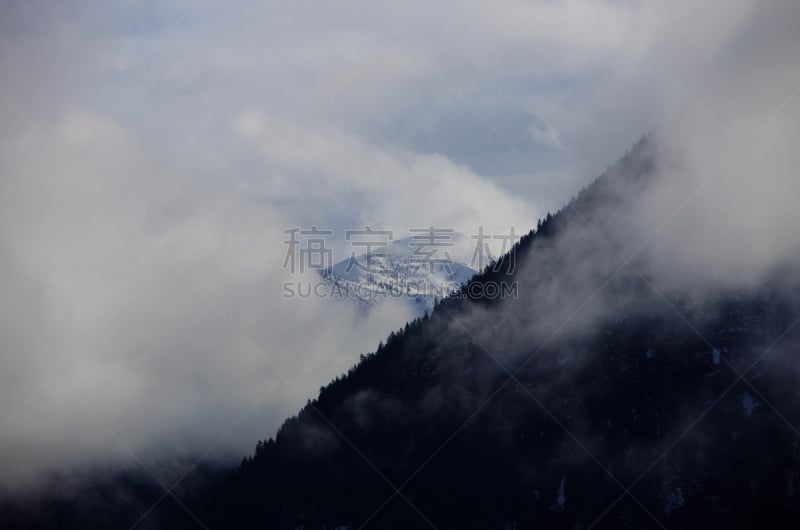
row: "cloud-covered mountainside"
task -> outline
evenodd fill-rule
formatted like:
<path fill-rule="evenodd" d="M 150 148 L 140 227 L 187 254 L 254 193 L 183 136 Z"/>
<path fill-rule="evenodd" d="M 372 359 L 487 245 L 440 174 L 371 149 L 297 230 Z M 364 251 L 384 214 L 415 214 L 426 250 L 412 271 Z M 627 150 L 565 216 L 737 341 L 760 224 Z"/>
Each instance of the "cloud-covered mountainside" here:
<path fill-rule="evenodd" d="M 681 281 L 641 229 L 641 206 L 660 185 L 663 155 L 652 141 L 644 140 L 610 170 L 518 244 L 513 279 L 518 282 L 519 297 L 493 301 L 450 298 L 437 305 L 432 315 L 412 322 L 347 373 L 327 386 L 234 472 L 187 505 L 211 528 L 359 528 L 366 523 L 375 528 L 671 528 L 723 524 L 733 527 L 794 521 L 800 516 L 800 410 L 796 384 L 800 307 L 797 245 L 780 253 L 756 275 L 739 277 L 702 290 L 694 287 L 703 270 Z M 185 509 L 161 509 L 170 525 L 193 524 Z M 502 270 L 475 277 L 475 282 L 507 277 Z M 690 245 L 694 233 L 681 235 Z"/>
<path fill-rule="evenodd" d="M 790 238 L 782 248 L 730 278 L 691 264 L 674 241 L 684 241 L 700 264 L 721 253 L 720 243 L 708 242 L 708 257 L 698 252 L 698 232 L 684 231 L 679 223 L 653 240 L 652 200 L 664 200 L 665 178 L 674 187 L 674 160 L 652 138 L 638 143 L 628 154 L 554 216 L 549 216 L 517 244 L 514 260 L 504 255 L 498 268 L 475 277 L 471 282 L 516 281 L 518 296 L 493 300 L 454 296 L 438 303 L 431 316 L 413 320 L 347 373 L 320 390 L 320 394 L 227 476 L 199 468 L 167 494 L 144 475 L 117 473 L 62 481 L 63 493 L 48 495 L 46 503 L 5 506 L 2 523 L 7 527 L 99 527 L 183 528 L 273 528 L 621 528 L 785 525 L 800 516 L 800 408 L 796 388 L 796 350 L 800 343 L 798 247 Z M 706 200 L 686 209 L 687 214 L 710 206 Z"/>

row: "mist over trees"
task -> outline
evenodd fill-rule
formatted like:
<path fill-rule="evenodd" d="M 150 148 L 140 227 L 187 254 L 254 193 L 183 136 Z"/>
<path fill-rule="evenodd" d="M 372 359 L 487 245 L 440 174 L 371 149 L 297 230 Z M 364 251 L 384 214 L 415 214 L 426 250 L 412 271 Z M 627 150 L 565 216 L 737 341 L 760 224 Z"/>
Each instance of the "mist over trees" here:
<path fill-rule="evenodd" d="M 800 412 L 791 381 L 799 333 L 798 274 L 776 262 L 773 276 L 758 287 L 730 286 L 698 296 L 690 289 L 657 290 L 652 283 L 660 268 L 649 268 L 646 257 L 626 262 L 609 242 L 629 242 L 636 220 L 630 209 L 654 183 L 658 156 L 651 141 L 643 139 L 620 161 L 557 214 L 546 218 L 517 245 L 513 278 L 521 283 L 519 299 L 485 301 L 454 297 L 441 302 L 430 316 L 411 322 L 343 376 L 328 384 L 298 415 L 287 420 L 274 438 L 261 441 L 235 472 L 209 490 L 195 506 L 203 516 L 222 526 L 293 528 L 359 527 L 366 523 L 385 528 L 432 527 L 445 528 L 585 527 L 716 525 L 741 526 L 794 520 L 798 515 L 798 434 L 792 426 L 800 419 Z M 475 283 L 509 275 L 502 269 L 475 277 Z"/>

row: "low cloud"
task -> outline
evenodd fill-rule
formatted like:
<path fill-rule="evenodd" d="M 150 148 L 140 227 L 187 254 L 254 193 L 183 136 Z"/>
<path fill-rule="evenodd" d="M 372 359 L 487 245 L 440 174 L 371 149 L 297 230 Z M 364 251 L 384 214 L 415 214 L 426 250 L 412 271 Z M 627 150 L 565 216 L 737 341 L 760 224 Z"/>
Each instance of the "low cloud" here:
<path fill-rule="evenodd" d="M 433 6 L 335 3 L 325 7 L 279 3 L 189 9 L 174 1 L 155 11 L 130 2 L 114 8 L 89 1 L 70 12 L 44 3 L 12 2 L 0 23 L 0 154 L 0 341 L 2 485 L 33 483 L 51 469 L 75 469 L 100 460 L 136 465 L 127 448 L 148 464 L 214 449 L 208 459 L 227 461 L 249 451 L 256 439 L 270 436 L 281 420 L 411 316 L 405 304 L 385 304 L 368 315 L 336 300 L 283 299 L 281 285 L 298 277 L 283 269 L 285 228 L 316 225 L 342 233 L 346 228 L 381 227 L 403 234 L 409 227 L 442 226 L 470 234 L 482 225 L 489 233 L 531 229 L 544 211 L 561 205 L 644 132 L 653 128 L 660 164 L 656 186 L 633 209 L 639 223 L 621 253 L 628 257 L 657 233 L 639 259 L 664 289 L 691 277 L 706 285 L 756 282 L 797 251 L 798 187 L 796 141 L 800 100 L 789 98 L 800 84 L 794 2 L 710 2 L 699 7 L 571 0 L 563 3 L 507 2 Z M 606 271 L 605 264 L 583 263 L 577 247 L 574 263 L 589 275 Z M 577 295 L 585 293 L 583 286 L 552 286 L 551 296 Z M 516 153 L 507 151 L 534 124 Z"/>

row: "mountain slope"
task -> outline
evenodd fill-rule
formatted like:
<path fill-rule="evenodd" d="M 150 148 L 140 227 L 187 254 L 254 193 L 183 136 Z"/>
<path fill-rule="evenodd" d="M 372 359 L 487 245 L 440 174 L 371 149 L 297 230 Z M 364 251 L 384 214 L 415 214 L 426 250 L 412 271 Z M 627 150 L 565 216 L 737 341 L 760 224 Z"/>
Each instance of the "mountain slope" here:
<path fill-rule="evenodd" d="M 795 266 L 777 271 L 757 287 L 743 286 L 699 294 L 689 289 L 655 289 L 646 256 L 625 262 L 642 242 L 636 239 L 635 219 L 625 214 L 650 184 L 658 158 L 645 140 L 561 211 L 519 242 L 513 266 L 510 255 L 500 259 L 505 270 L 483 273 L 471 282 L 518 281 L 518 296 L 500 300 L 455 296 L 440 303 L 430 317 L 416 320 L 327 387 L 228 477 L 192 505 L 204 522 L 218 528 L 534 528 L 704 527 L 710 524 L 744 528 L 754 524 L 784 526 L 800 517 L 800 439 L 794 425 L 800 424 L 794 356 L 800 337 L 796 324 L 800 287 Z"/>

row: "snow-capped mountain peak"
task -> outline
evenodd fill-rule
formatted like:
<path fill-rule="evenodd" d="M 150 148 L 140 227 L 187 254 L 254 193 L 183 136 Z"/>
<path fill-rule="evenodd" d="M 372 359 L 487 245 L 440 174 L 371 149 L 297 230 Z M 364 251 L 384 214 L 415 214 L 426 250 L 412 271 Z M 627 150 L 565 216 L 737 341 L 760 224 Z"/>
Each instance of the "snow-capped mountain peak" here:
<path fill-rule="evenodd" d="M 453 231 L 442 238 L 432 242 L 429 234 L 412 236 L 392 241 L 387 244 L 359 253 L 353 252 L 350 257 L 320 272 L 325 281 L 343 297 L 354 299 L 371 306 L 389 298 L 404 299 L 416 306 L 416 313 L 421 314 L 430 309 L 438 299 L 445 297 L 463 285 L 494 257 L 487 247 L 482 253 L 476 252 L 476 245 L 472 238 Z"/>

